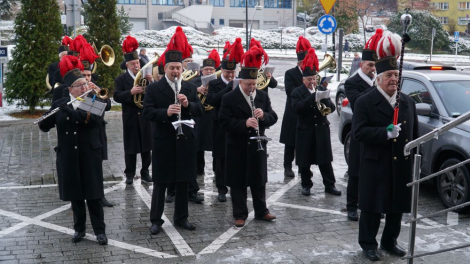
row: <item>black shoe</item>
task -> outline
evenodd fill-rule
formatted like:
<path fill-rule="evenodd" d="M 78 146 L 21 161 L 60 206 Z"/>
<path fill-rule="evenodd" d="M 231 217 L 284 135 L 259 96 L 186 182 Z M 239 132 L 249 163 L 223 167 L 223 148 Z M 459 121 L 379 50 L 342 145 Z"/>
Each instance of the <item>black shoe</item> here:
<path fill-rule="evenodd" d="M 108 240 L 105 234 L 100 234 L 98 235 L 97 236 L 97 240 L 100 246 L 101 245 L 106 245 L 108 244 Z"/>
<path fill-rule="evenodd" d="M 172 203 L 174 200 L 175 196 L 173 195 L 168 194 L 166 197 L 166 203 Z"/>
<path fill-rule="evenodd" d="M 339 196 L 341 195 L 341 191 L 340 191 L 333 186 L 334 187 L 327 187 L 325 188 L 325 192 L 333 195 Z"/>
<path fill-rule="evenodd" d="M 151 229 L 150 227 L 150 232 L 152 235 L 156 235 L 160 233 L 162 231 L 162 227 L 155 224 L 152 224 Z"/>
<path fill-rule="evenodd" d="M 286 167 L 284 173 L 285 177 L 295 177 L 295 176 L 294 172 L 293 172 L 291 167 Z"/>
<path fill-rule="evenodd" d="M 383 219 L 385 218 L 385 214 L 383 213 L 382 212 L 380 218 Z"/>
<path fill-rule="evenodd" d="M 347 214 L 348 219 L 351 221 L 358 221 L 358 216 L 357 211 L 348 211 Z"/>
<path fill-rule="evenodd" d="M 224 194 L 218 194 L 218 201 L 221 202 L 226 202 L 227 200 L 226 195 Z"/>
<path fill-rule="evenodd" d="M 310 196 L 310 188 L 306 187 L 304 188 L 302 188 L 301 194 L 304 195 L 308 196 L 309 194 Z"/>
<path fill-rule="evenodd" d="M 376 261 L 380 260 L 377 250 L 378 249 L 372 249 L 370 250 L 363 250 L 364 256 L 368 259 L 372 261 Z"/>
<path fill-rule="evenodd" d="M 385 246 L 381 244 L 380 247 L 381 249 L 386 251 L 391 254 L 397 256 L 402 257 L 406 255 L 406 250 L 397 245 L 396 245 L 392 247 L 385 247 Z"/>
<path fill-rule="evenodd" d="M 204 198 L 199 195 L 196 193 L 191 193 L 190 195 L 189 193 L 188 199 L 189 201 L 200 204 L 204 201 Z"/>
<path fill-rule="evenodd" d="M 105 197 L 104 196 L 101 200 L 102 205 L 106 207 L 113 207 L 114 205 L 108 201 L 107 201 Z"/>
<path fill-rule="evenodd" d="M 133 184 L 133 180 L 134 176 L 130 177 L 126 177 L 126 184 L 131 185 L 129 184 Z"/>
<path fill-rule="evenodd" d="M 183 221 L 179 223 L 175 223 L 175 225 L 184 228 L 182 229 L 191 230 L 195 230 L 196 228 L 195 226 L 191 224 L 186 220 Z"/>
<path fill-rule="evenodd" d="M 141 181 L 148 183 L 152 183 L 152 178 L 148 175 L 150 174 L 142 174 L 141 177 Z"/>
<path fill-rule="evenodd" d="M 75 232 L 72 238 L 72 242 L 75 243 L 79 242 L 81 241 L 84 236 L 85 238 L 86 233 L 84 232 Z"/>

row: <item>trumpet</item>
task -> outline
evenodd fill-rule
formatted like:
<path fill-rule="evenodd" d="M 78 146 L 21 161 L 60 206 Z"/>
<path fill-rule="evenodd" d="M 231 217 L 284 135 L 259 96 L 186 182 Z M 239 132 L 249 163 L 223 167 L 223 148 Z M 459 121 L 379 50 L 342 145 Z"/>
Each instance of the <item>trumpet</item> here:
<path fill-rule="evenodd" d="M 177 130 L 177 136 L 184 136 L 184 134 L 182 130 L 181 117 L 181 109 L 180 112 L 178 114 L 178 122 L 179 122 Z M 179 93 L 177 78 L 177 77 L 174 78 L 175 88 L 175 104 L 182 106 L 181 105 L 177 97 Z"/>
<path fill-rule="evenodd" d="M 253 90 L 251 90 L 249 95 L 251 104 L 252 112 L 252 117 L 256 119 L 258 123 L 258 127 L 256 128 L 255 129 L 257 135 L 253 137 L 250 137 L 250 139 L 254 139 L 257 140 L 258 146 L 257 152 L 258 151 L 262 151 L 264 150 L 262 146 L 262 141 L 268 141 L 272 140 L 272 139 L 265 136 L 261 136 L 259 132 L 259 122 L 258 118 L 255 117 L 255 112 L 256 108 L 254 102 L 253 95 Z"/>
<path fill-rule="evenodd" d="M 109 90 L 106 88 L 100 88 L 93 83 L 91 82 L 88 83 L 89 89 L 90 89 L 94 91 L 94 95 L 95 93 L 99 99 L 105 100 L 109 98 Z"/>
<path fill-rule="evenodd" d="M 320 112 L 322 116 L 326 116 L 330 114 L 331 114 L 331 108 L 326 106 L 325 104 L 320 102 L 321 101 L 317 101 L 316 103 L 317 107 Z M 314 91 L 317 92 L 318 90 L 315 86 L 314 88 L 314 84 L 312 84 L 312 88 L 316 90 Z"/>

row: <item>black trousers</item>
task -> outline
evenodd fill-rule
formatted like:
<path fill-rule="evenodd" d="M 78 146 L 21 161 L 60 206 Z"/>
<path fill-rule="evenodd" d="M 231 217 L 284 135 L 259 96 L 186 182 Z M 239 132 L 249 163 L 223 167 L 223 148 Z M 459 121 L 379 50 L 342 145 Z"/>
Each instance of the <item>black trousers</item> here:
<path fill-rule="evenodd" d="M 105 234 L 105 228 L 106 226 L 104 222 L 104 215 L 103 206 L 100 199 L 95 199 L 93 200 L 87 200 L 86 203 L 88 209 L 93 230 L 95 235 Z M 85 200 L 78 200 L 76 201 L 71 201 L 72 208 L 74 221 L 74 230 L 77 232 L 86 232 L 86 211 Z"/>
<path fill-rule="evenodd" d="M 194 178 L 187 182 L 188 184 L 188 189 L 187 187 L 188 193 L 188 194 L 192 194 L 197 193 L 200 189 L 196 179 L 196 175 L 194 175 Z M 175 183 L 168 183 L 167 186 L 167 195 L 175 196 Z"/>
<path fill-rule="evenodd" d="M 135 176 L 136 172 L 137 154 L 125 154 L 125 163 L 126 167 L 124 172 L 127 178 Z M 149 168 L 152 159 L 150 150 L 149 152 L 145 152 L 141 153 L 142 165 L 141 172 L 140 170 L 141 175 L 150 175 L 149 172 Z"/>
<path fill-rule="evenodd" d="M 380 225 L 381 215 L 380 213 L 372 212 L 361 211 L 359 223 L 359 237 L 358 241 L 362 249 L 365 250 L 377 249 L 378 245 L 376 238 Z M 401 227 L 402 213 L 387 213 L 385 219 L 385 224 L 381 240 L 381 244 L 389 248 L 397 245 L 397 239 L 400 233 Z"/>
<path fill-rule="evenodd" d="M 247 197 L 247 187 L 231 187 L 230 189 L 233 211 L 233 216 L 235 220 L 246 220 L 248 216 Z M 253 205 L 255 212 L 255 217 L 261 217 L 269 213 L 266 203 L 266 186 L 264 185 L 262 186 L 250 187 L 251 192 L 253 201 Z"/>
<path fill-rule="evenodd" d="M 201 175 L 204 174 L 205 170 L 204 171 L 205 165 L 205 152 L 203 151 L 197 151 L 197 175 Z"/>
<path fill-rule="evenodd" d="M 295 146 L 286 145 L 285 143 L 284 148 L 284 168 L 292 168 L 292 162 L 294 161 L 295 155 Z"/>
<path fill-rule="evenodd" d="M 213 160 L 214 160 L 213 164 L 215 176 L 216 184 L 217 189 L 219 194 L 226 194 L 228 193 L 228 189 L 225 183 L 224 176 L 225 178 L 225 157 L 221 158 L 218 158 L 214 157 Z"/>
<path fill-rule="evenodd" d="M 349 175 L 347 187 L 347 206 L 346 204 L 347 211 L 357 211 L 358 207 L 358 202 L 359 198 L 358 189 L 359 177 Z"/>
<path fill-rule="evenodd" d="M 167 183 L 154 183 L 154 187 L 152 195 L 150 218 L 151 223 L 160 226 L 165 222 L 162 218 L 165 202 L 165 191 L 167 187 Z M 174 223 L 180 223 L 188 219 L 188 184 L 187 180 L 182 182 L 176 182 L 176 188 L 174 216 Z"/>
<path fill-rule="evenodd" d="M 334 187 L 335 183 L 335 178 L 333 168 L 331 163 L 326 163 L 328 164 L 324 164 L 318 165 L 323 181 L 325 188 L 328 187 Z M 300 167 L 299 169 L 301 176 L 301 184 L 302 188 L 311 188 L 313 185 L 311 178 L 312 177 L 310 173 L 310 167 Z"/>

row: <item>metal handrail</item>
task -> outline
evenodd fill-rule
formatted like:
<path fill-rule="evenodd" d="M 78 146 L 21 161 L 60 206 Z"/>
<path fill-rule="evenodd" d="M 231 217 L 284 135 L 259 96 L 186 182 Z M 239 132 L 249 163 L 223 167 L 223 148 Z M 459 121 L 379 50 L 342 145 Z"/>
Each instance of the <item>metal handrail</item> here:
<path fill-rule="evenodd" d="M 446 168 L 442 170 L 430 175 L 419 179 L 407 184 L 407 187 L 410 187 L 424 181 L 428 180 L 444 173 L 446 173 L 455 169 L 468 163 L 470 163 L 470 159 L 467 159 L 467 160 Z"/>
<path fill-rule="evenodd" d="M 411 149 L 412 149 L 430 140 L 435 138 L 436 139 L 442 134 L 458 125 L 459 125 L 465 122 L 470 119 L 470 111 L 466 113 L 443 125 L 443 126 L 439 127 L 416 139 L 411 141 L 405 145 L 404 150 L 404 155 L 406 156 L 410 155 Z"/>

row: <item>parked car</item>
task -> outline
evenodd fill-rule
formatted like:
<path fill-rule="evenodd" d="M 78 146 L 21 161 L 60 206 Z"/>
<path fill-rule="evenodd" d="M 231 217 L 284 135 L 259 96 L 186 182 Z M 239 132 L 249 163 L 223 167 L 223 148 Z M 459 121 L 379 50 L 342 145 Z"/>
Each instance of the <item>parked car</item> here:
<path fill-rule="evenodd" d="M 304 13 L 298 13 L 297 16 L 297 21 L 302 21 L 302 22 L 304 21 L 309 22 L 313 19 L 310 16 Z"/>
<path fill-rule="evenodd" d="M 427 64 L 405 63 L 403 70 L 402 92 L 414 99 L 418 109 L 419 134 L 423 135 L 459 116 L 470 111 L 470 76 L 452 67 L 438 65 L 432 66 Z M 470 120 L 463 124 L 452 129 L 433 140 L 424 143 L 419 150 L 422 156 L 421 176 L 429 175 L 470 158 Z M 441 175 L 434 178 L 439 198 L 446 207 L 450 207 L 470 201 L 470 165 L 468 164 L 452 171 Z M 339 139 L 344 145 L 344 156 L 348 162 L 352 118 L 353 114 L 349 105 L 349 102 L 345 96 L 341 102 L 341 112 L 339 128 Z M 341 96 L 345 95 L 344 90 L 344 81 L 338 87 L 338 92 Z"/>

